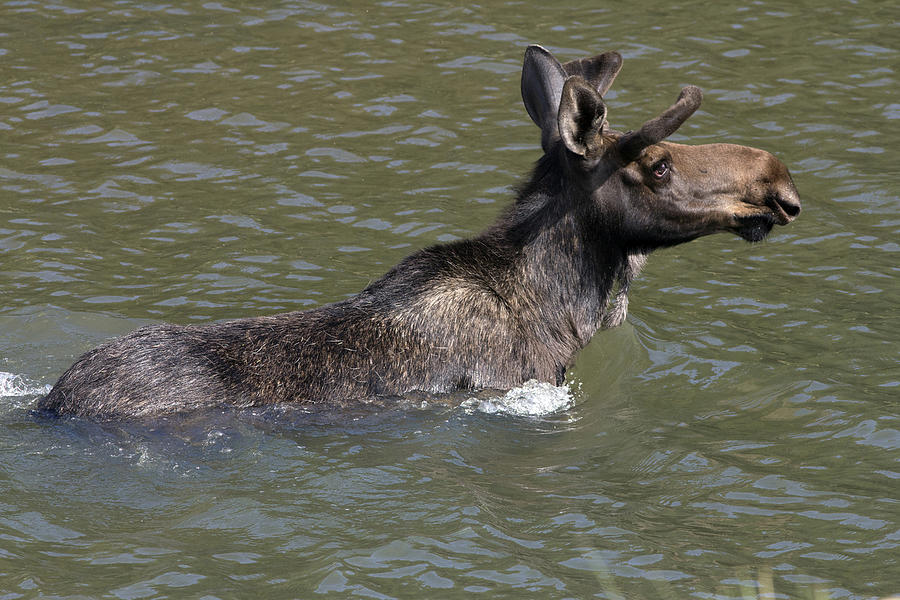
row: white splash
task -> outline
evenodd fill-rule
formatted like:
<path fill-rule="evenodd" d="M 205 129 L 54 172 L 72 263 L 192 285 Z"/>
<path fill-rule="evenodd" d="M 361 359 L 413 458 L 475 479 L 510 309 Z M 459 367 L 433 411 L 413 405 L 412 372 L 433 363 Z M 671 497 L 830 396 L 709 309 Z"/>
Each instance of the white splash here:
<path fill-rule="evenodd" d="M 489 414 L 507 414 L 515 416 L 529 416 L 536 417 L 545 416 L 570 407 L 574 401 L 573 395 L 568 385 L 560 386 L 555 386 L 549 383 L 530 380 L 521 386 L 508 391 L 504 396 L 497 398 L 470 398 L 461 403 L 462 407 L 468 410 L 481 412 Z"/>
<path fill-rule="evenodd" d="M 32 395 L 42 395 L 48 393 L 52 386 L 48 385 L 41 386 L 27 380 L 24 376 L 0 371 L 0 397 L 20 397 Z"/>

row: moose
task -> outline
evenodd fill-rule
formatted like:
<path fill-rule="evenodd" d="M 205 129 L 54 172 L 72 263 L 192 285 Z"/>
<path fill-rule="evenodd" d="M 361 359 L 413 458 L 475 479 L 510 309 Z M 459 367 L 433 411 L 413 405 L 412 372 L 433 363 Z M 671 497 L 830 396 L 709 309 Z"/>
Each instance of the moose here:
<path fill-rule="evenodd" d="M 540 130 L 543 153 L 512 203 L 492 226 L 473 238 L 427 247 L 408 256 L 356 296 L 313 309 L 199 325 L 151 324 L 82 354 L 37 404 L 40 413 L 102 419 L 152 417 L 209 407 L 256 407 L 282 403 L 337 406 L 407 395 L 513 388 L 533 379 L 560 385 L 575 357 L 598 330 L 619 325 L 626 317 L 629 287 L 651 251 L 680 244 L 708 234 L 728 231 L 754 243 L 765 238 L 775 224 L 788 225 L 801 211 L 798 193 L 786 166 L 767 151 L 733 144 L 685 145 L 664 141 L 698 109 L 703 94 L 696 86 L 684 86 L 674 105 L 631 132 L 610 129 L 604 97 L 622 67 L 622 56 L 612 51 L 562 64 L 544 48 L 533 44 L 526 49 L 520 87 L 526 110 Z"/>

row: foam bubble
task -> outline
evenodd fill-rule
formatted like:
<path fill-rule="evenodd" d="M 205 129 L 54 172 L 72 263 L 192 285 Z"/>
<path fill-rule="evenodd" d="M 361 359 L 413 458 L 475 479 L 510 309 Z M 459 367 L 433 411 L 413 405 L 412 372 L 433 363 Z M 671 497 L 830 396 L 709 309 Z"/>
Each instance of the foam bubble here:
<path fill-rule="evenodd" d="M 40 386 L 31 382 L 21 375 L 4 372 L 0 372 L 0 397 L 19 397 L 32 395 L 45 394 L 49 392 L 52 386 L 48 385 Z"/>
<path fill-rule="evenodd" d="M 530 380 L 521 386 L 508 391 L 503 397 L 483 399 L 477 398 L 469 398 L 460 405 L 467 410 L 482 412 L 489 414 L 507 414 L 515 416 L 529 416 L 538 417 L 547 415 L 570 407 L 574 400 L 569 385 L 555 386 L 549 383 Z"/>

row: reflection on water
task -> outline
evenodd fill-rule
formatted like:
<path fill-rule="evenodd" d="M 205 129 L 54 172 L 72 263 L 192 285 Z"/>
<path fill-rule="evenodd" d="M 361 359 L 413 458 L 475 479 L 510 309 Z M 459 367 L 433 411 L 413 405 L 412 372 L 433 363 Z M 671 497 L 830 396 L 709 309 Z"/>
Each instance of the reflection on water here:
<path fill-rule="evenodd" d="M 475 593 L 543 597 L 879 597 L 900 591 L 895 565 L 900 534 L 896 495 L 900 456 L 897 263 L 900 199 L 891 151 L 898 135 L 896 7 L 890 3 L 688 3 L 652 11 L 586 2 L 566 5 L 320 4 L 292 2 L 277 5 L 8 2 L 0 7 L 0 137 L 0 597 L 284 596 L 469 597 Z M 630 130 L 671 103 L 686 82 L 704 88 L 704 107 L 673 137 L 682 142 L 730 141 L 768 149 L 788 163 L 805 203 L 801 218 L 759 246 L 719 235 L 657 254 L 634 286 L 628 323 L 599 336 L 580 356 L 566 387 L 478 397 L 465 406 L 434 402 L 315 412 L 216 413 L 121 425 L 44 420 L 29 413 L 29 406 L 79 353 L 145 323 L 206 321 L 316 306 L 356 292 L 415 248 L 472 234 L 493 220 L 537 155 L 540 140 L 518 99 L 521 53 L 528 42 L 541 42 L 565 60 L 617 48 L 626 66 L 607 97 L 613 127 Z"/>

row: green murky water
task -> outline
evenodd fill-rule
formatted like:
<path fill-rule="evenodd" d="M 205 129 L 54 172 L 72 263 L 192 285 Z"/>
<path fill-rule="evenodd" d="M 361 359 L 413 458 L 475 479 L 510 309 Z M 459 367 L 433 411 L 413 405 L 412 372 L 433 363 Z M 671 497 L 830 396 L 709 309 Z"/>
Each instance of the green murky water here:
<path fill-rule="evenodd" d="M 103 3 L 3 2 L 0 11 L 0 597 L 123 598 L 499 597 L 586 598 L 878 597 L 900 592 L 900 301 L 900 189 L 895 152 L 900 133 L 897 74 L 900 11 L 894 2 L 687 2 L 650 8 L 629 3 L 491 3 L 480 6 L 408 3 Z M 415 248 L 476 233 L 495 217 L 538 154 L 539 136 L 518 99 L 520 60 L 526 43 L 541 42 L 564 60 L 618 48 L 626 64 L 607 100 L 613 126 L 630 129 L 671 103 L 683 83 L 704 88 L 704 106 L 675 136 L 682 142 L 732 141 L 768 149 L 789 164 L 805 205 L 800 219 L 754 247 L 728 235 L 708 238 L 655 255 L 634 288 L 628 323 L 595 339 L 570 375 L 571 403 L 532 418 L 476 407 L 317 415 L 221 415 L 145 428 L 34 421 L 28 407 L 77 355 L 105 339 L 151 321 L 200 322 L 314 306 L 353 294 Z"/>

